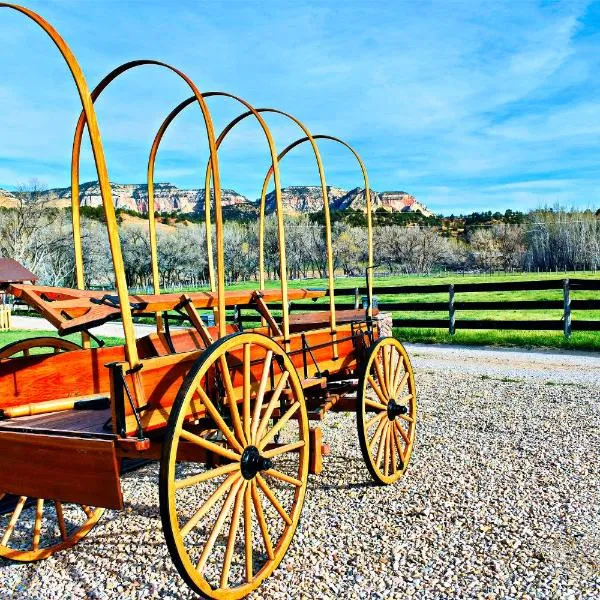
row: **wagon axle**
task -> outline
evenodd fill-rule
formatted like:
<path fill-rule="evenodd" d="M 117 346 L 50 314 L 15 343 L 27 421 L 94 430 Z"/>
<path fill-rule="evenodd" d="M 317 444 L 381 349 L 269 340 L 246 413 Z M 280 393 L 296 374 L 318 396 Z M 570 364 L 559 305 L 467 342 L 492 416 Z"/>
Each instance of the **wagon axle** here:
<path fill-rule="evenodd" d="M 388 419 L 391 421 L 395 420 L 396 417 L 400 415 L 406 415 L 409 411 L 406 405 L 397 404 L 394 399 L 390 399 L 387 405 L 387 409 Z"/>
<path fill-rule="evenodd" d="M 241 458 L 241 472 L 244 478 L 247 480 L 253 479 L 258 472 L 268 470 L 272 468 L 273 464 L 271 460 L 260 455 L 259 449 L 254 446 L 248 446 L 244 451 Z"/>

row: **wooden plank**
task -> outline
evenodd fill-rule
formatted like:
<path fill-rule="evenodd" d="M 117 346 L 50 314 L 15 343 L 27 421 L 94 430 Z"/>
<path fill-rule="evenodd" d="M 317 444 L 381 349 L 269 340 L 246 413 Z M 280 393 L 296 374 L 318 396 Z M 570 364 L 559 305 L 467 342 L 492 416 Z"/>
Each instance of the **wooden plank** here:
<path fill-rule="evenodd" d="M 582 290 L 594 291 L 595 290 L 600 290 L 600 281 L 598 278 L 592 279 L 569 278 L 570 287 L 573 289 Z"/>
<path fill-rule="evenodd" d="M 123 346 L 85 349 L 55 354 L 35 355 L 24 357 L 4 359 L 0 360 L 0 408 L 71 397 L 89 396 L 95 394 L 108 394 L 110 388 L 108 371 L 105 367 L 106 363 L 125 361 L 125 355 Z"/>
<path fill-rule="evenodd" d="M 447 329 L 449 323 L 448 319 L 392 319 L 393 327 L 416 328 L 440 328 Z"/>
<path fill-rule="evenodd" d="M 521 291 L 562 289 L 562 279 L 550 280 L 516 281 L 494 282 L 455 283 L 455 293 L 470 292 L 505 291 Z M 449 284 L 425 284 L 421 285 L 391 286 L 373 286 L 373 294 L 414 294 L 447 293 Z M 354 296 L 356 288 L 336 288 L 335 296 Z M 589 289 L 600 289 L 600 287 L 590 287 L 598 284 L 594 283 L 588 284 L 589 280 L 572 280 L 583 286 L 590 285 Z M 360 287 L 360 294 L 366 294 L 366 288 Z M 584 286 L 579 289 L 586 289 Z"/>
<path fill-rule="evenodd" d="M 122 509 L 123 503 L 115 446 L 113 440 L 44 435 L 37 433 L 18 433 L 0 430 L 0 489 L 7 493 L 43 498 L 107 508 Z"/>
<path fill-rule="evenodd" d="M 289 320 L 291 330 L 295 332 L 306 331 L 310 329 L 319 328 L 329 324 L 329 310 L 316 313 L 302 313 L 290 315 Z M 336 311 L 336 324 L 345 324 L 353 322 L 366 322 L 366 316 L 365 310 L 352 310 Z M 378 309 L 373 309 L 373 317 L 379 313 Z"/>
<path fill-rule="evenodd" d="M 522 320 L 456 320 L 456 329 L 477 329 L 520 330 L 562 330 L 563 326 L 561 320 L 534 320 L 530 321 Z M 393 326 L 403 328 L 448 328 L 448 319 L 393 319 Z"/>
<path fill-rule="evenodd" d="M 570 303 L 571 310 L 600 310 L 600 300 L 582 300 L 572 299 Z M 571 284 L 571 292 L 573 288 Z"/>
<path fill-rule="evenodd" d="M 573 320 L 571 323 L 571 329 L 574 331 L 600 331 L 600 320 Z"/>
<path fill-rule="evenodd" d="M 456 327 L 460 329 L 490 329 L 513 330 L 537 330 L 541 331 L 550 330 L 563 330 L 562 321 L 558 320 L 497 320 L 457 320 Z"/>
<path fill-rule="evenodd" d="M 115 439 L 110 428 L 105 430 L 104 425 L 111 416 L 110 409 L 102 409 L 100 410 L 73 410 L 14 418 L 0 421 L 0 431 L 6 430 L 31 433 L 39 432 L 64 435 L 102 437 L 106 439 Z"/>

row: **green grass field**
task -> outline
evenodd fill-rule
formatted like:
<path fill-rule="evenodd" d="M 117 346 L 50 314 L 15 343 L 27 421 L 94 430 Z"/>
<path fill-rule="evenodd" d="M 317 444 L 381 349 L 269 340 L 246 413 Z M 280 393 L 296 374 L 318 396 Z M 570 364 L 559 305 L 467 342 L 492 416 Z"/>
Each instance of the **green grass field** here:
<path fill-rule="evenodd" d="M 485 345 L 512 347 L 541 347 L 590 350 L 600 350 L 600 332 L 574 332 L 568 340 L 560 331 L 469 330 L 458 330 L 453 337 L 443 329 L 396 328 L 395 333 L 401 340 L 422 343 Z M 561 280 L 565 278 L 584 279 L 600 279 L 600 273 L 560 272 L 556 273 L 531 273 L 480 275 L 439 274 L 427 276 L 410 275 L 386 277 L 375 277 L 374 286 L 430 285 L 437 284 L 545 280 Z M 504 292 L 455 293 L 455 302 L 481 301 L 563 300 L 562 289 Z M 563 310 L 546 310 L 482 311 L 456 311 L 456 320 L 561 320 Z M 379 302 L 439 302 L 449 300 L 446 293 L 425 293 L 400 296 L 378 294 Z M 411 311 L 394 314 L 394 318 L 435 319 L 447 318 L 448 312 Z M 327 279 L 289 280 L 289 288 L 327 288 Z M 336 288 L 365 287 L 365 281 L 363 277 L 336 277 Z M 582 311 L 572 310 L 572 320 L 600 320 L 600 311 Z M 600 299 L 599 291 L 572 291 L 570 299 Z M 253 289 L 253 282 L 241 282 L 227 289 Z M 266 287 L 279 288 L 279 281 L 268 281 Z M 352 302 L 352 297 L 340 297 L 339 302 Z M 328 298 L 318 299 L 318 303 L 328 303 Z"/>
<path fill-rule="evenodd" d="M 600 332 L 575 332 L 567 340 L 560 331 L 468 330 L 458 330 L 453 337 L 444 329 L 396 328 L 396 336 L 405 341 L 428 343 L 487 345 L 499 346 L 542 347 L 573 349 L 600 350 Z M 600 274 L 575 272 L 565 273 L 556 273 L 507 274 L 493 275 L 449 275 L 376 277 L 373 285 L 382 286 L 418 285 L 539 280 L 572 278 L 600 280 Z M 497 292 L 455 293 L 455 302 L 474 301 L 562 300 L 562 289 L 525 291 Z M 508 320 L 561 320 L 562 310 L 456 311 L 456 321 L 471 319 Z M 380 302 L 432 302 L 448 301 L 446 293 L 424 293 L 420 294 L 392 295 L 377 295 Z M 411 311 L 393 314 L 395 318 L 444 319 L 448 316 L 447 312 Z M 327 279 L 289 280 L 289 288 L 327 288 Z M 336 287 L 343 288 L 364 287 L 365 282 L 363 277 L 336 277 Z M 573 310 L 572 320 L 600 320 L 600 311 L 581 311 Z M 570 299 L 600 299 L 600 291 L 573 291 Z M 229 290 L 257 289 L 257 282 L 247 281 L 228 286 Z M 21 332 L 0 333 L 0 347 L 12 340 L 11 336 L 22 336 Z M 279 288 L 279 281 L 268 281 L 266 288 Z M 338 302 L 352 302 L 352 297 L 340 297 Z M 329 303 L 328 298 L 321 298 L 318 303 Z M 118 343 L 122 340 L 114 339 L 106 343 Z M 37 336 L 41 332 L 26 332 Z"/>
<path fill-rule="evenodd" d="M 9 344 L 20 340 L 38 337 L 58 337 L 57 333 L 53 331 L 25 330 L 13 330 L 9 331 L 0 331 L 0 349 Z M 119 338 L 106 337 L 99 337 L 108 345 L 117 345 L 124 342 Z M 78 334 L 74 334 L 63 337 L 67 339 L 79 344 L 81 343 L 81 336 Z M 96 343 L 92 342 L 92 346 L 96 347 Z M 36 351 L 32 349 L 32 354 L 36 354 Z"/>

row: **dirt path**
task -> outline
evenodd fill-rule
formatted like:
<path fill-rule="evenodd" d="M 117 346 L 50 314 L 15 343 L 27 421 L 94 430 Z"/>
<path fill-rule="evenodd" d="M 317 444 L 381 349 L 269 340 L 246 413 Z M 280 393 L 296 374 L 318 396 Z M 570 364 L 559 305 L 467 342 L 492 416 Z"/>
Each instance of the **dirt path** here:
<path fill-rule="evenodd" d="M 600 353 L 574 351 L 503 349 L 461 346 L 406 344 L 415 368 L 436 372 L 448 371 L 463 374 L 471 374 L 481 379 L 522 380 L 535 381 L 549 385 L 557 384 L 600 385 Z"/>

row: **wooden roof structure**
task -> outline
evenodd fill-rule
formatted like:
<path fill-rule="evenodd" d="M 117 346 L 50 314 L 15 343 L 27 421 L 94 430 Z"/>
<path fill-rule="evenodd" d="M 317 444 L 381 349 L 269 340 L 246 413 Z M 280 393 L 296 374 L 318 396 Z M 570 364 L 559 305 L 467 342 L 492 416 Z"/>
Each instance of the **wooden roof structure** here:
<path fill-rule="evenodd" d="M 27 282 L 35 283 L 39 278 L 14 259 L 6 258 L 0 258 L 0 290 L 5 289 L 10 284 L 21 284 Z"/>

